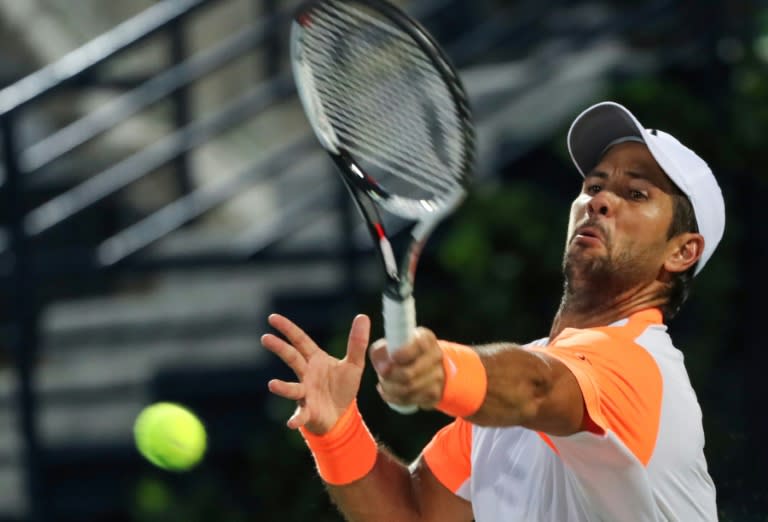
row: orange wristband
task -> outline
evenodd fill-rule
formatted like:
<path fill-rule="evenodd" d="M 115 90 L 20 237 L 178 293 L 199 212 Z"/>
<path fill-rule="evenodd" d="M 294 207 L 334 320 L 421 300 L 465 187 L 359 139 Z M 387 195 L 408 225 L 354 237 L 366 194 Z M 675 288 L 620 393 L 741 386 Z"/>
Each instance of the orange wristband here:
<path fill-rule="evenodd" d="M 377 458 L 378 450 L 376 442 L 364 423 L 359 411 L 355 400 L 350 405 L 331 430 L 322 435 L 316 435 L 301 427 L 299 429 L 314 457 L 319 474 L 324 481 L 332 485 L 345 485 L 364 477 L 373 469 Z"/>
<path fill-rule="evenodd" d="M 485 398 L 487 390 L 487 374 L 479 355 L 469 347 L 445 341 L 439 341 L 443 354 L 443 364 L 445 379 L 442 398 L 435 408 L 453 417 L 468 417 L 478 411 Z"/>

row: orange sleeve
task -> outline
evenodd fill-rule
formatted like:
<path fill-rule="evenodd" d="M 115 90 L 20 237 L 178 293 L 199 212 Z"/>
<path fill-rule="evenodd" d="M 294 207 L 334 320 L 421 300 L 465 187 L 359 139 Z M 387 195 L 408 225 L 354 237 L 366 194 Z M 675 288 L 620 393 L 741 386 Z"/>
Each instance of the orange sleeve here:
<path fill-rule="evenodd" d="M 455 421 L 439 430 L 423 451 L 422 455 L 431 472 L 435 475 L 439 482 L 455 494 L 471 475 L 472 424 L 458 417 Z"/>
<path fill-rule="evenodd" d="M 611 335 L 610 329 L 582 330 L 577 334 L 560 339 L 548 347 L 535 349 L 559 360 L 573 373 L 580 387 L 589 419 L 602 430 L 612 431 L 644 465 L 649 461 L 654 449 L 660 421 L 662 393 L 662 379 L 660 371 L 654 359 L 645 349 L 628 339 Z"/>

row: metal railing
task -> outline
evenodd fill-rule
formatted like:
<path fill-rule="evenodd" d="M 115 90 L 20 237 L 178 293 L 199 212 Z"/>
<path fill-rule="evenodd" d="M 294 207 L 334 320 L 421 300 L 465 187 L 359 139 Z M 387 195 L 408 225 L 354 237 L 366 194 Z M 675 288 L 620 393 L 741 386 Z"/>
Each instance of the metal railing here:
<path fill-rule="evenodd" d="M 199 55 L 188 58 L 183 26 L 194 13 L 217 2 L 213 0 L 167 0 L 157 4 L 48 66 L 0 91 L 0 131 L 2 135 L 4 177 L 1 187 L 7 219 L 5 248 L 1 260 L 11 307 L 9 340 L 15 360 L 18 380 L 15 398 L 23 443 L 23 459 L 29 503 L 29 520 L 45 521 L 46 492 L 41 459 L 42 453 L 36 424 L 33 365 L 38 352 L 41 303 L 35 281 L 44 273 L 40 236 L 80 211 L 113 194 L 162 165 L 173 163 L 181 199 L 177 206 L 199 213 L 232 192 L 220 188 L 202 197 L 190 184 L 188 153 L 194 147 L 290 94 L 291 86 L 285 76 L 256 87 L 226 109 L 205 120 L 195 121 L 191 114 L 187 86 L 256 48 L 275 43 L 277 36 L 275 29 L 284 15 L 277 14 L 275 3 L 269 4 L 264 17 L 240 32 Z M 55 132 L 27 149 L 19 144 L 19 121 L 23 113 L 55 92 L 97 79 L 99 69 L 127 50 L 134 48 L 160 32 L 167 34 L 171 68 L 138 83 L 135 88 L 99 109 Z M 155 145 L 137 153 L 30 211 L 25 202 L 26 189 L 46 167 L 111 129 L 127 118 L 164 99 L 172 99 L 174 133 Z M 115 256 L 137 243 L 119 236 L 106 243 L 95 263 L 92 251 L 79 251 L 62 264 L 69 269 L 86 273 L 116 260 Z"/>
<path fill-rule="evenodd" d="M 264 172 L 278 172 L 291 166 L 316 145 L 309 134 L 283 145 L 263 159 L 222 182 L 194 188 L 190 180 L 190 152 L 224 132 L 252 118 L 293 94 L 291 78 L 281 70 L 281 29 L 290 13 L 273 0 L 260 1 L 262 16 L 237 33 L 188 58 L 185 25 L 196 12 L 224 0 L 164 0 L 53 63 L 0 91 L 0 112 L 4 176 L 0 183 L 7 218 L 4 244 L 0 246 L 0 277 L 5 281 L 11 307 L 9 339 L 16 363 L 18 382 L 15 399 L 24 443 L 23 458 L 31 521 L 44 521 L 46 500 L 41 447 L 36 424 L 33 363 L 38 353 L 41 303 L 36 282 L 41 278 L 54 279 L 72 274 L 114 269 L 149 271 L 260 261 L 268 263 L 327 257 L 329 252 L 274 256 L 265 249 L 294 228 L 291 220 L 283 220 L 256 238 L 250 246 L 235 253 L 212 252 L 201 256 L 179 256 L 136 264 L 124 261 L 145 247 L 228 200 Z M 25 200 L 28 188 L 56 162 L 162 100 L 172 100 L 173 133 L 62 192 L 35 208 L 29 209 Z M 81 212 L 110 197 L 165 165 L 173 165 L 179 198 L 91 248 L 59 248 L 52 253 L 44 241 L 47 233 Z M 130 87 L 129 91 L 26 148 L 19 143 L 19 123 L 24 113 L 56 92 L 74 88 L 86 88 L 93 83 Z M 264 80 L 212 115 L 202 119 L 192 115 L 188 86 L 256 49 L 267 50 Z M 145 78 L 122 80 L 101 80 L 99 70 L 156 35 L 166 36 L 171 66 Z M 294 201 L 288 211 L 301 212 L 330 198 L 334 206 L 337 199 L 316 191 Z M 418 16 L 426 17 L 451 4 L 450 0 L 418 3 Z M 56 263 L 44 261 L 55 255 Z M 332 258 L 346 255 L 330 253 Z"/>
<path fill-rule="evenodd" d="M 10 339 L 18 374 L 17 402 L 22 435 L 32 522 L 45 520 L 45 486 L 41 470 L 41 450 L 36 427 L 33 362 L 37 354 L 41 305 L 35 282 L 76 274 L 123 270 L 141 272 L 174 269 L 183 270 L 248 263 L 297 263 L 320 259 L 335 259 L 346 263 L 361 250 L 351 242 L 340 252 L 317 250 L 298 253 L 277 253 L 269 248 L 301 225 L 301 220 L 273 218 L 248 245 L 231 251 L 189 255 L 139 256 L 145 248 L 226 202 L 257 180 L 263 180 L 289 168 L 318 147 L 309 132 L 276 147 L 266 156 L 220 182 L 197 187 L 191 183 L 190 152 L 294 95 L 293 85 L 281 62 L 280 28 L 288 21 L 288 9 L 279 9 L 277 0 L 261 0 L 262 15 L 246 28 L 199 53 L 188 57 L 184 28 L 194 13 L 225 0 L 164 0 L 48 66 L 0 91 L 0 132 L 2 136 L 4 178 L 0 184 L 7 218 L 5 245 L 0 244 L 0 278 L 6 282 L 12 306 Z M 19 117 L 55 91 L 94 81 L 101 67 L 158 34 L 165 34 L 172 66 L 144 79 L 109 82 L 132 89 L 28 147 L 22 148 L 18 141 Z M 164 99 L 172 102 L 173 131 L 155 143 L 110 166 L 34 208 L 26 208 L 26 187 L 57 161 Z M 179 197 L 92 247 L 46 249 L 45 234 L 81 212 L 110 197 L 165 165 L 173 165 Z M 534 32 L 560 2 L 525 1 L 469 26 L 452 42 L 446 42 L 449 53 L 460 66 L 468 65 L 502 45 L 525 50 L 549 37 L 548 32 Z M 188 88 L 192 83 L 210 75 L 257 48 L 267 52 L 263 81 L 206 118 L 193 117 Z M 321 191 L 308 191 L 284 209 L 284 215 L 299 215 L 313 208 L 339 206 L 339 199 Z M 418 1 L 412 11 L 419 19 L 430 20 L 451 9 L 459 0 Z M 667 13 L 674 2 L 655 2 L 649 16 Z M 577 33 L 572 41 L 584 45 L 601 34 L 596 31 L 593 37 Z M 536 76 L 520 92 L 536 87 Z M 604 31 L 617 26 L 608 19 L 603 25 Z M 349 216 L 341 226 L 351 228 Z M 53 257 L 56 264 L 44 260 Z"/>

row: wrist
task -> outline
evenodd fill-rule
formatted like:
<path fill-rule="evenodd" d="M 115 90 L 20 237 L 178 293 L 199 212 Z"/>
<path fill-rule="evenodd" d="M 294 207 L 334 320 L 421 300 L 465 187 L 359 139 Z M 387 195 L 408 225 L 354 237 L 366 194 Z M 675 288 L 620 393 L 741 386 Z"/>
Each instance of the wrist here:
<path fill-rule="evenodd" d="M 487 374 L 484 366 L 477 352 L 466 346 L 445 341 L 439 341 L 443 354 L 443 366 L 445 378 L 442 397 L 435 408 L 453 417 L 469 417 L 478 411 L 484 402 L 487 391 Z"/>
<path fill-rule="evenodd" d="M 355 399 L 331 429 L 323 435 L 315 435 L 303 427 L 298 428 L 313 455 L 319 474 L 324 481 L 332 485 L 346 485 L 362 478 L 372 470 L 375 464 L 378 452 L 377 444 L 364 423 L 357 406 Z"/>

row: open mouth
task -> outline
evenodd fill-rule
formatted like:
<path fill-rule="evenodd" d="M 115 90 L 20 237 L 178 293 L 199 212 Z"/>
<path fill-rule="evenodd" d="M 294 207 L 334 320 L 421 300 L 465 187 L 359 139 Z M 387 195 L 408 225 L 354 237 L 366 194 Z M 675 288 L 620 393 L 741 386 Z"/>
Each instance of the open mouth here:
<path fill-rule="evenodd" d="M 577 229 L 574 235 L 574 239 L 586 239 L 594 241 L 602 241 L 602 235 L 599 230 L 595 227 L 588 226 L 584 226 Z"/>

